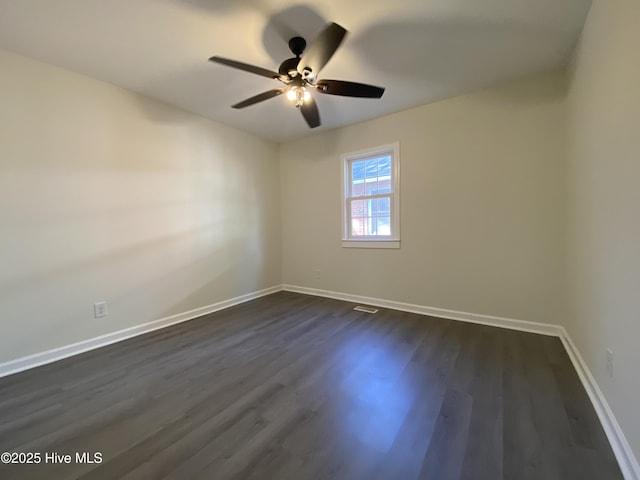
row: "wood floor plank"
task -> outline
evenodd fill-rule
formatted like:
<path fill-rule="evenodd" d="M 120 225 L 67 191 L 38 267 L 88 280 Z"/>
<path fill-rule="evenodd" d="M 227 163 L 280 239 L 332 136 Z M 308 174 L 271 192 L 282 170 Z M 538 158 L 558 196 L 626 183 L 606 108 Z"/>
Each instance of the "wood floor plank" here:
<path fill-rule="evenodd" d="M 506 478 L 533 480 L 544 478 L 544 474 L 542 462 L 542 443 L 544 439 L 539 437 L 531 396 L 532 385 L 528 383 L 527 372 L 531 368 L 523 351 L 522 336 L 519 332 L 505 332 L 503 382 L 503 471 Z"/>
<path fill-rule="evenodd" d="M 419 477 L 427 479 L 433 478 L 452 479 L 460 478 L 464 455 L 467 448 L 467 443 L 473 398 L 470 394 L 450 389 L 446 390 L 436 427 L 431 437 Z"/>
<path fill-rule="evenodd" d="M 478 332 L 475 338 L 478 343 L 477 355 L 474 359 L 473 374 L 469 391 L 473 397 L 473 401 L 467 446 L 463 463 L 461 478 L 472 480 L 494 479 L 503 477 L 503 372 L 503 337 L 495 328 L 478 326 Z"/>
<path fill-rule="evenodd" d="M 41 367 L 0 379 L 0 452 L 103 453 L 102 463 L 15 465 L 0 465 L 0 479 L 156 479 L 161 478 L 390 480 L 439 479 L 450 480 L 547 479 L 615 480 L 623 478 L 599 421 L 559 339 L 384 309 L 374 315 L 353 311 L 354 303 L 281 291 L 241 305 Z"/>

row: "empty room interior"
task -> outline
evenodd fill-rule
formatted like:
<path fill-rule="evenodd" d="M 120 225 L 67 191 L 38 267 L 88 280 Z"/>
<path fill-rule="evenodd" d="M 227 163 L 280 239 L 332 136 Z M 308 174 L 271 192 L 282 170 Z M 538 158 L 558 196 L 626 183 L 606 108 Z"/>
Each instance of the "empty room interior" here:
<path fill-rule="evenodd" d="M 640 479 L 640 347 L 640 3 L 636 0 L 372 0 L 296 2 L 288 0 L 0 0 L 0 478 L 5 479 L 470 479 Z"/>

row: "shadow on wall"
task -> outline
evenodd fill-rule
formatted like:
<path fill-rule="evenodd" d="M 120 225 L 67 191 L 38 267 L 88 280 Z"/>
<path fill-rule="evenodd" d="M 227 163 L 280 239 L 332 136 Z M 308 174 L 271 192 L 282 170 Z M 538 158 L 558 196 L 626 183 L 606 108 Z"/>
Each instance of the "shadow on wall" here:
<path fill-rule="evenodd" d="M 124 247 L 115 248 L 103 253 L 91 255 L 33 271 L 19 277 L 13 277 L 0 284 L 2 310 L 7 317 L 24 326 L 21 330 L 26 335 L 30 335 L 28 326 L 38 319 L 38 328 L 43 338 L 47 338 L 47 332 L 55 332 L 69 325 L 71 312 L 77 310 L 78 298 L 86 296 L 88 305 L 93 291 L 110 291 L 108 300 L 112 302 L 121 295 L 133 294 L 145 308 L 158 302 L 145 302 L 141 294 L 152 286 L 156 295 L 162 290 L 163 299 L 173 294 L 187 276 L 193 283 L 193 275 L 187 274 L 204 262 L 205 258 L 215 256 L 207 261 L 209 266 L 214 265 L 222 271 L 230 267 L 225 264 L 228 252 L 216 250 L 203 256 L 183 255 L 193 248 L 193 237 L 211 231 L 221 231 L 216 222 L 206 226 L 161 237 Z M 163 258 L 173 258 L 172 265 L 161 265 L 159 260 Z M 149 272 L 155 272 L 152 283 L 144 285 L 145 278 L 149 278 Z M 182 252 L 184 261 L 176 261 L 176 257 Z M 114 283 L 123 293 L 119 295 L 113 288 Z M 29 342 L 18 341 L 15 345 L 29 345 Z M 63 314 L 60 305 L 69 305 Z M 41 302 L 33 303 L 33 297 L 38 297 Z M 42 316 L 43 309 L 51 313 Z M 117 302 L 119 310 L 123 307 Z"/>
<path fill-rule="evenodd" d="M 152 321 L 206 306 L 229 297 L 228 291 L 233 289 L 233 285 L 229 285 L 229 279 L 239 266 L 230 261 L 236 255 L 227 249 L 220 249 L 194 259 L 151 279 L 112 297 L 110 301 L 120 309 L 135 312 L 134 316 L 148 321 Z M 163 298 L 175 297 L 170 304 L 157 302 L 158 297 L 167 295 Z M 199 286 L 194 286 L 197 278 L 207 280 L 198 282 Z"/>
<path fill-rule="evenodd" d="M 85 298 L 88 304 L 95 292 L 108 292 L 108 301 L 113 303 L 114 322 L 134 319 L 145 322 L 204 306 L 236 295 L 256 290 L 262 276 L 249 274 L 256 269 L 260 275 L 264 254 L 256 232 L 260 213 L 256 198 L 247 203 L 247 195 L 242 193 L 238 184 L 237 191 L 227 189 L 222 197 L 230 202 L 202 205 L 190 223 L 199 225 L 123 245 L 122 235 L 116 225 L 123 225 L 117 213 L 126 213 L 120 209 L 110 210 L 95 224 L 85 225 L 79 213 L 68 218 L 78 231 L 85 232 L 87 241 L 91 246 L 98 237 L 105 250 L 81 249 L 71 257 L 68 242 L 61 243 L 55 234 L 50 237 L 51 245 L 46 245 L 49 258 L 57 257 L 55 262 L 33 269 L 25 268 L 21 275 L 0 276 L 0 308 L 5 316 L 26 327 L 20 330 L 16 341 L 1 348 L 3 355 L 11 353 L 11 349 L 20 345 L 35 345 L 29 341 L 30 324 L 36 319 L 41 319 L 38 328 L 42 339 L 53 338 L 56 332 L 70 329 L 78 320 L 87 318 L 78 309 L 78 298 Z M 165 212 L 161 209 L 162 219 L 166 226 L 182 224 L 183 210 Z M 15 251 L 15 255 L 32 260 L 44 250 L 44 245 L 33 252 L 29 246 Z M 38 222 L 15 223 L 13 230 L 33 232 L 32 226 Z M 136 211 L 137 216 L 146 217 L 153 213 L 153 207 L 146 207 Z M 251 229 L 233 219 L 248 218 Z M 25 352 L 16 350 L 15 354 L 1 360 L 22 357 Z M 151 231 L 142 221 L 138 234 Z M 114 228 L 104 229 L 114 215 Z M 42 343 L 40 350 L 58 346 Z M 114 241 L 112 248 L 108 248 L 111 235 Z M 69 305 L 63 312 L 58 305 Z M 127 312 L 127 318 L 122 317 L 118 312 Z M 218 220 L 201 221 L 218 216 Z M 42 309 L 53 314 L 42 315 Z M 34 302 L 33 297 L 40 297 L 40 302 Z M 158 214 L 150 216 L 160 221 Z M 124 327 L 131 325 L 112 323 Z"/>
<path fill-rule="evenodd" d="M 152 280 L 129 287 L 121 295 L 115 294 L 107 298 L 111 308 L 109 323 L 90 327 L 108 331 L 130 327 L 134 325 L 156 320 L 211 304 L 213 299 L 227 284 L 225 280 L 232 268 L 225 259 L 229 257 L 225 252 L 214 252 L 156 276 Z M 91 310 L 87 307 L 85 316 L 77 317 L 77 310 L 60 315 L 60 311 L 44 319 L 35 315 L 28 315 L 19 321 L 31 327 L 23 328 L 12 336 L 12 344 L 2 345 L 3 355 L 9 355 L 1 360 L 10 360 L 24 356 L 25 352 L 15 348 L 21 345 L 30 345 L 48 338 L 59 338 L 59 332 L 76 330 L 79 326 L 81 331 L 87 332 L 87 319 L 91 318 Z M 193 283 L 195 277 L 204 278 L 201 271 L 206 270 L 209 279 L 198 288 L 191 287 L 191 291 L 183 293 L 185 281 Z M 45 343 L 28 354 L 88 339 L 82 335 L 64 343 L 54 344 Z M 158 299 L 182 298 L 169 306 Z M 130 267 L 121 263 L 109 269 L 124 271 Z M 40 333 L 39 338 L 34 338 L 33 334 L 34 328 Z M 40 318 L 40 324 L 33 323 L 36 318 Z M 121 313 L 127 311 L 127 317 L 123 317 Z M 94 337 L 96 332 L 90 332 L 89 336 Z M 70 282 L 63 282 L 62 287 L 66 284 Z M 68 286 L 65 291 L 70 291 Z"/>
<path fill-rule="evenodd" d="M 199 227 L 139 242 L 135 244 L 116 248 L 97 254 L 55 265 L 45 270 L 36 270 L 22 276 L 10 278 L 0 284 L 4 294 L 14 296 L 22 292 L 39 287 L 44 289 L 64 278 L 74 277 L 79 278 L 87 271 L 97 271 L 107 266 L 110 270 L 116 270 L 121 267 L 126 267 L 128 259 L 139 258 L 173 248 L 188 239 L 196 235 L 201 236 L 209 232 L 220 232 L 220 220 Z"/>

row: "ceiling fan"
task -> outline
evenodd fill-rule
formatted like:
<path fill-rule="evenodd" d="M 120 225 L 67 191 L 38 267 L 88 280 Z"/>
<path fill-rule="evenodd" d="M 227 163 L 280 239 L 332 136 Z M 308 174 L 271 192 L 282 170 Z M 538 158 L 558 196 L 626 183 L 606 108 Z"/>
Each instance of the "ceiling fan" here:
<path fill-rule="evenodd" d="M 287 97 L 299 109 L 310 128 L 318 127 L 321 123 L 317 105 L 309 90 L 314 90 L 318 93 L 351 97 L 372 98 L 380 98 L 384 92 L 384 88 L 358 83 L 338 80 L 316 79 L 319 72 L 328 62 L 339 47 L 348 32 L 337 23 L 330 23 L 318 36 L 310 46 L 306 49 L 307 44 L 304 38 L 298 36 L 290 39 L 289 47 L 295 57 L 284 60 L 279 67 L 277 72 L 214 55 L 208 60 L 248 72 L 277 80 L 283 83 L 284 87 L 270 90 L 254 96 L 233 105 L 232 108 L 240 109 L 275 97 L 285 93 Z"/>

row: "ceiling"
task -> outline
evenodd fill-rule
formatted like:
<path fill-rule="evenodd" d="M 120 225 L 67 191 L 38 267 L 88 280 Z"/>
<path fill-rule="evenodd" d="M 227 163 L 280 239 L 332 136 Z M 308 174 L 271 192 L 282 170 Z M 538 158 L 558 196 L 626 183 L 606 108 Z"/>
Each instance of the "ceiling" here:
<path fill-rule="evenodd" d="M 584 23 L 591 0 L 318 0 L 306 3 L 273 0 L 0 0 L 0 47 L 135 91 L 209 118 L 278 142 L 321 130 L 343 126 L 504 82 L 516 78 L 561 67 L 567 63 Z M 297 110 L 283 96 L 240 110 L 230 109 L 230 105 L 260 92 L 281 86 L 278 82 L 206 61 L 211 55 L 219 55 L 275 70 L 290 53 L 286 41 L 297 34 L 309 41 L 330 21 L 338 23 L 351 32 L 319 77 L 367 83 L 387 87 L 381 100 L 359 99 L 315 94 L 324 126 L 310 131 Z"/>

